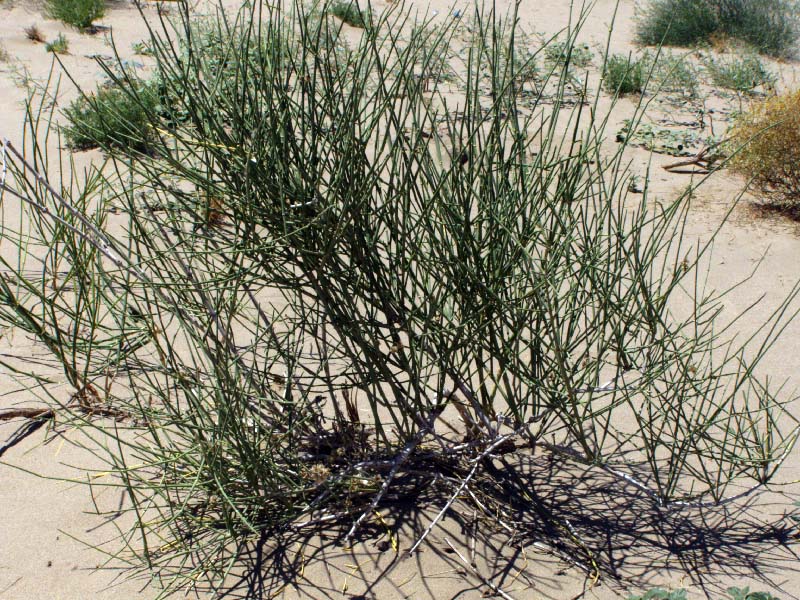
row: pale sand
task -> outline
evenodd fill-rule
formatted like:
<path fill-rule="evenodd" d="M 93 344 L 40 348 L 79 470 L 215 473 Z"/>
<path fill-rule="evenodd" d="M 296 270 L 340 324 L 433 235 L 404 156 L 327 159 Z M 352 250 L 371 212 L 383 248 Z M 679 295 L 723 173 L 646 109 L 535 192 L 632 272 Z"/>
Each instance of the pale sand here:
<path fill-rule="evenodd" d="M 585 536 L 602 549 L 604 535 L 617 550 L 598 554 L 606 566 L 613 565 L 627 584 L 607 577 L 584 597 L 603 600 L 621 597 L 654 584 L 691 588 L 690 597 L 702 598 L 702 586 L 691 581 L 691 572 L 698 567 L 712 597 L 722 597 L 724 586 L 752 584 L 752 589 L 769 590 L 784 599 L 800 597 L 800 563 L 780 537 L 760 528 L 788 510 L 800 491 L 797 485 L 787 486 L 788 498 L 773 494 L 758 497 L 748 511 L 706 530 L 692 513 L 658 516 L 646 502 L 614 492 L 618 484 L 583 498 L 575 468 L 550 481 L 541 477 L 541 497 L 562 500 Z M 88 454 L 46 433 L 46 427 L 4 453 L 0 467 L 0 505 L 4 514 L 0 528 L 0 600 L 153 598 L 155 589 L 141 589 L 147 580 L 126 581 L 114 562 L 99 570 L 105 557 L 72 538 L 96 545 L 114 536 L 116 530 L 97 516 L 85 486 L 39 478 L 12 467 L 56 477 L 85 479 L 85 472 L 66 466 L 99 467 Z M 470 538 L 452 518 L 446 519 L 417 556 L 406 558 L 378 550 L 371 539 L 349 550 L 338 547 L 319 548 L 318 538 L 290 549 L 288 555 L 303 566 L 302 576 L 282 591 L 283 597 L 402 598 L 482 598 L 487 589 L 449 550 L 445 538 L 467 556 Z M 763 256 L 761 270 L 726 300 L 727 317 L 733 316 L 763 295 L 765 300 L 738 325 L 743 335 L 755 329 L 799 278 L 800 226 L 780 218 L 762 218 L 744 203 L 736 208 L 717 239 L 709 285 L 724 287 L 747 276 Z M 527 543 L 524 553 L 499 535 L 487 547 L 480 542 L 476 550 L 478 569 L 514 598 L 572 599 L 585 588 L 581 572 Z M 41 17 L 41 8 L 18 0 L 11 8 L 8 0 L 0 3 L 0 41 L 13 57 L 12 65 L 25 65 L 35 79 L 46 77 L 51 61 L 43 46 L 24 39 L 23 28 L 36 22 L 49 40 L 63 30 L 69 39 L 71 54 L 62 60 L 81 85 L 91 86 L 102 74 L 88 54 L 112 54 L 101 33 L 91 37 Z M 714 175 L 698 192 L 689 222 L 689 239 L 707 240 L 744 183 L 725 171 Z M 10 64 L 0 64 L 0 134 L 19 141 L 24 92 L 15 82 Z M 796 375 L 800 365 L 799 320 L 788 328 L 760 370 L 777 382 Z M 131 44 L 145 36 L 137 11 L 126 2 L 114 2 L 102 25 L 112 28 L 119 51 L 128 59 L 147 62 L 131 53 Z M 569 22 L 568 1 L 524 1 L 520 15 L 523 23 L 542 33 L 554 33 Z M 591 44 L 603 45 L 615 5 L 612 0 L 599 0 L 580 37 Z M 666 198 L 677 193 L 691 181 L 688 175 L 669 174 L 658 167 L 675 159 L 656 154 L 652 173 L 654 189 Z M 621 1 L 611 50 L 624 53 L 632 49 L 633 0 Z M 401 547 L 407 547 L 437 509 L 435 502 L 426 514 L 402 514 Z M 1 407 L 37 402 L 0 372 Z M 799 447 L 787 461 L 779 481 L 792 482 L 800 478 Z M 797 89 L 797 64 L 779 65 L 782 89 Z M 439 11 L 439 19 L 447 18 L 452 2 L 434 0 L 408 3 L 420 8 Z M 643 175 L 650 154 L 631 148 L 632 171 Z M 96 499 L 102 507 L 113 510 L 120 497 L 109 491 Z M 624 99 L 614 114 L 613 132 L 633 103 Z M 0 440 L 6 440 L 22 423 L 16 421 L 0 424 Z M 268 597 L 281 590 L 281 582 L 267 581 Z M 61 104 L 75 94 L 65 82 Z M 615 505 L 603 514 L 617 521 L 603 522 L 600 507 Z M 24 339 L 3 339 L 18 350 Z M 507 11 L 510 1 L 497 1 L 499 11 Z M 77 154 L 79 161 L 90 160 L 96 153 Z M 599 508 L 580 513 L 578 498 L 583 506 Z M 665 544 L 670 535 L 674 545 L 671 551 Z M 231 597 L 246 597 L 241 589 Z M 532 469 L 545 468 L 541 460 Z M 710 546 L 703 551 L 703 536 Z"/>

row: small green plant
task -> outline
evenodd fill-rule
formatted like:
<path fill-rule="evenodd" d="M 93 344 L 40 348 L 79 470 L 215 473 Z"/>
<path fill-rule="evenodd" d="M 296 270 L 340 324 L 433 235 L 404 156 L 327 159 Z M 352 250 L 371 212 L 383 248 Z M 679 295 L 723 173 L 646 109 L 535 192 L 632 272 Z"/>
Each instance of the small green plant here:
<path fill-rule="evenodd" d="M 542 77 L 537 62 L 538 51 L 533 50 L 532 44 L 528 35 L 524 33 L 518 33 L 513 42 L 509 41 L 504 43 L 504 47 L 501 56 L 500 68 L 509 70 L 509 74 L 513 73 L 514 83 L 518 88 L 527 83 L 535 82 Z"/>
<path fill-rule="evenodd" d="M 65 37 L 63 33 L 57 36 L 53 41 L 46 44 L 46 51 L 58 54 L 67 54 L 69 45 L 66 37 Z"/>
<path fill-rule="evenodd" d="M 587 44 L 574 44 L 570 42 L 562 41 L 548 44 L 544 49 L 544 53 L 546 61 L 555 65 L 569 65 L 581 68 L 587 67 L 591 62 L 593 58 L 593 53 Z"/>
<path fill-rule="evenodd" d="M 661 588 L 653 588 L 642 594 L 629 596 L 627 600 L 687 600 L 687 593 L 686 589 L 668 590 Z M 781 600 L 768 592 L 762 592 L 750 591 L 749 587 L 740 588 L 736 587 L 728 587 L 727 592 L 730 600 Z"/>
<path fill-rule="evenodd" d="M 10 54 L 2 42 L 0 42 L 0 63 L 4 63 L 8 62 L 12 59 L 11 58 Z"/>
<path fill-rule="evenodd" d="M 332 4 L 328 10 L 330 14 L 340 19 L 351 26 L 359 28 L 365 28 L 368 23 L 370 18 L 368 12 L 360 10 L 356 2 L 345 0 L 338 0 Z"/>
<path fill-rule="evenodd" d="M 691 62 L 683 56 L 674 54 L 670 52 L 660 52 L 654 71 L 654 77 L 659 90 L 668 93 L 677 93 L 684 97 L 695 98 L 699 93 L 699 84 L 696 69 Z M 649 57 L 649 53 L 644 54 Z"/>
<path fill-rule="evenodd" d="M 743 93 L 751 93 L 760 88 L 768 90 L 772 88 L 776 81 L 776 77 L 755 54 L 749 53 L 741 57 L 734 56 L 727 58 L 717 58 L 709 57 L 705 62 L 705 67 L 715 85 L 721 87 Z"/>
<path fill-rule="evenodd" d="M 69 125 L 63 128 L 68 147 L 78 150 L 100 147 L 106 149 L 114 147 L 128 151 L 149 152 L 154 133 L 151 125 L 152 115 L 158 111 L 160 105 L 156 84 L 141 83 L 125 89 L 115 85 L 99 88 L 95 94 L 82 96 L 72 102 L 65 112 Z"/>
<path fill-rule="evenodd" d="M 46 40 L 44 36 L 36 24 L 32 24 L 32 25 L 24 29 L 24 33 L 27 39 L 36 43 L 44 43 Z"/>
<path fill-rule="evenodd" d="M 648 78 L 647 60 L 642 58 L 635 58 L 629 55 L 614 54 L 607 59 L 603 76 L 603 86 L 609 93 L 621 95 L 643 92 Z"/>
<path fill-rule="evenodd" d="M 687 600 L 687 593 L 685 589 L 669 590 L 658 588 L 653 588 L 640 595 L 635 595 L 629 596 L 627 600 Z"/>
<path fill-rule="evenodd" d="M 798 29 L 798 3 L 794 0 L 652 0 L 639 10 L 636 19 L 636 37 L 639 43 L 650 45 L 686 46 L 710 41 L 715 36 L 732 37 L 749 43 L 765 54 L 778 57 L 788 57 L 794 54 L 800 33 Z"/>
<path fill-rule="evenodd" d="M 729 587 L 727 590 L 728 594 L 732 600 L 781 600 L 769 592 L 750 591 L 749 587 L 740 588 L 736 587 Z"/>
<path fill-rule="evenodd" d="M 45 10 L 48 17 L 60 20 L 79 29 L 86 30 L 91 28 L 94 21 L 102 17 L 105 13 L 105 0 L 46 0 Z"/>
<path fill-rule="evenodd" d="M 641 147 L 652 152 L 678 157 L 695 155 L 705 143 L 712 142 L 705 139 L 694 130 L 690 129 L 679 129 L 646 123 L 640 123 L 637 128 L 630 120 L 626 118 L 621 129 L 617 132 L 616 139 L 619 143 L 626 143 L 630 146 Z"/>
<path fill-rule="evenodd" d="M 140 41 L 132 43 L 132 49 L 135 54 L 143 56 L 152 56 L 152 49 L 149 43 L 145 41 Z"/>

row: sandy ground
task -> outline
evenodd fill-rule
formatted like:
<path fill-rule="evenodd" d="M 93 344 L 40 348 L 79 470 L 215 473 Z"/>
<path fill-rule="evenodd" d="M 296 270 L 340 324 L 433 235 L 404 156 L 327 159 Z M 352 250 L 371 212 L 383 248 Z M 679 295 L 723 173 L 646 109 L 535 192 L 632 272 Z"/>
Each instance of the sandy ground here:
<path fill-rule="evenodd" d="M 703 514 L 660 514 L 641 499 L 602 483 L 597 475 L 563 469 L 539 492 L 573 511 L 588 538 L 598 542 L 605 564 L 620 574 L 621 581 L 608 576 L 589 590 L 583 574 L 531 544 L 521 549 L 498 536 L 476 550 L 478 569 L 514 598 L 570 599 L 585 591 L 585 597 L 603 600 L 622 597 L 654 585 L 691 588 L 690 597 L 720 597 L 728 584 L 769 591 L 784 599 L 800 597 L 800 563 L 790 544 L 795 534 L 776 525 L 800 492 L 794 483 L 758 498 L 746 506 Z M 91 499 L 85 486 L 38 476 L 85 480 L 87 468 L 99 467 L 88 453 L 62 441 L 62 433 L 45 427 L 4 452 L 0 466 L 0 600 L 150 598 L 158 594 L 144 579 L 127 580 L 119 563 L 86 546 L 101 544 L 115 536 L 115 523 L 96 516 L 95 504 L 111 510 L 121 499 L 110 491 Z M 286 588 L 281 581 L 244 582 L 230 597 L 260 597 L 252 590 L 262 585 L 265 597 L 362 598 L 482 598 L 488 587 L 466 569 L 449 545 L 466 552 L 470 537 L 457 518 L 448 518 L 422 552 L 411 558 L 378 549 L 372 539 L 345 550 L 315 538 L 293 542 L 286 551 L 287 561 L 302 562 L 302 576 Z M 90 86 L 103 75 L 91 56 L 113 54 L 109 42 L 111 33 L 123 58 L 147 63 L 132 52 L 131 45 L 145 36 L 138 12 L 127 2 L 113 1 L 98 34 L 88 36 L 44 17 L 38 3 L 0 1 L 0 41 L 11 59 L 0 65 L 0 135 L 20 140 L 25 86 L 45 79 L 52 64 L 42 45 L 27 40 L 22 29 L 35 23 L 49 41 L 63 31 L 70 43 L 70 54 L 62 57 L 63 65 L 80 85 Z M 736 315 L 761 296 L 764 301 L 739 324 L 742 336 L 755 329 L 799 279 L 800 226 L 782 217 L 764 215 L 745 202 L 736 207 L 717 238 L 710 277 L 710 287 L 723 287 L 748 276 L 760 260 L 761 268 L 726 301 L 727 316 Z M 715 230 L 741 189 L 744 181 L 723 172 L 713 175 L 697 193 L 689 223 L 689 238 L 702 242 Z M 580 36 L 591 45 L 602 46 L 616 8 L 616 23 L 611 49 L 622 53 L 632 50 L 634 1 L 599 0 Z M 761 369 L 777 382 L 789 378 L 795 388 L 800 364 L 800 320 L 789 327 Z M 568 24 L 569 1 L 523 0 L 520 16 L 523 24 L 538 32 L 551 34 Z M 658 155 L 653 158 L 652 186 L 665 199 L 679 193 L 690 181 L 690 175 L 667 173 L 658 167 L 675 159 Z M 0 408 L 31 403 L 31 391 L 19 389 L 0 369 Z M 413 539 L 412 529 L 422 527 L 432 515 L 407 513 L 397 519 L 406 539 Z M 449 0 L 433 0 L 408 3 L 446 19 L 454 4 Z M 790 483 L 800 478 L 799 447 L 787 461 L 779 481 Z M 796 64 L 772 65 L 781 72 L 780 88 L 798 88 Z M 646 151 L 630 149 L 633 171 L 643 175 L 650 156 Z M 0 441 L 9 439 L 24 422 L 0 422 Z M 18 349 L 27 342 L 4 333 L 3 349 Z M 65 79 L 58 99 L 62 106 L 75 92 Z M 613 506 L 614 522 L 604 520 L 592 509 Z M 618 125 L 633 102 L 623 99 L 614 118 Z M 82 153 L 78 162 L 98 157 L 93 153 Z M 509 1 L 497 1 L 499 11 L 508 10 Z M 144 9 L 154 17 L 155 3 Z"/>

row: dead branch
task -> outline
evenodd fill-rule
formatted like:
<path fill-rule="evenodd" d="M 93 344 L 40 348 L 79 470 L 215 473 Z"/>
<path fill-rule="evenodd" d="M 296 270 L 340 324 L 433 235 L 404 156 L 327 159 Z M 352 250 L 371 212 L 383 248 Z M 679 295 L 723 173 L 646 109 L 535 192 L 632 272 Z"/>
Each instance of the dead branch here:
<path fill-rule="evenodd" d="M 17 408 L 0 411 L 0 422 L 17 418 L 38 419 L 49 419 L 54 418 L 55 414 L 52 409 L 44 408 Z"/>
<path fill-rule="evenodd" d="M 465 558 L 453 545 L 448 538 L 444 538 L 444 540 L 450 548 L 461 560 L 466 567 L 488 587 L 496 594 L 507 600 L 515 600 L 510 596 L 493 583 L 487 578 L 480 574 L 480 572 L 471 564 Z"/>
<path fill-rule="evenodd" d="M 721 140 L 703 148 L 696 154 L 692 157 L 673 163 L 663 165 L 663 169 L 672 173 L 690 173 L 707 174 L 711 172 L 713 164 L 721 158 L 720 152 L 713 152 L 727 140 Z M 695 166 L 702 170 L 693 170 L 689 171 L 683 170 L 675 170 L 689 166 Z"/>

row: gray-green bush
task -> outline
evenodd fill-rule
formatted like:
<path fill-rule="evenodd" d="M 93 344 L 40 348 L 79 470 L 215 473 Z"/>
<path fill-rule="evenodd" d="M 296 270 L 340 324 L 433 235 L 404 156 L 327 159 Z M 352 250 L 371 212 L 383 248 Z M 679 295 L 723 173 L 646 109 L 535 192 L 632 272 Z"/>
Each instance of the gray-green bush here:
<path fill-rule="evenodd" d="M 46 0 L 45 9 L 47 16 L 57 19 L 81 29 L 87 29 L 91 28 L 94 22 L 104 16 L 105 12 L 105 0 Z"/>
<path fill-rule="evenodd" d="M 328 9 L 329 14 L 337 17 L 349 25 L 360 28 L 364 28 L 369 21 L 369 13 L 360 9 L 357 2 L 350 0 L 335 0 Z"/>
<path fill-rule="evenodd" d="M 645 4 L 638 7 L 636 27 L 636 36 L 639 43 L 650 45 L 685 46 L 708 40 L 710 36 L 719 30 L 719 19 L 712 0 L 651 0 Z"/>
<path fill-rule="evenodd" d="M 800 33 L 798 26 L 798 4 L 796 0 L 651 0 L 641 7 L 637 15 L 636 34 L 640 43 L 651 45 L 670 45 L 683 46 L 708 42 L 713 35 L 737 38 L 755 47 L 761 52 L 778 57 L 789 57 L 795 54 Z"/>
<path fill-rule="evenodd" d="M 696 288 L 696 266 L 706 252 L 683 240 L 687 199 L 653 202 L 647 189 L 631 203 L 623 153 L 602 155 L 606 119 L 580 104 L 565 114 L 557 102 L 522 106 L 514 89 L 514 47 L 500 47 L 496 16 L 478 12 L 459 98 L 415 85 L 413 66 L 441 56 L 435 46 L 405 37 L 406 14 L 398 8 L 381 14 L 352 48 L 340 49 L 323 34 L 324 22 L 299 9 L 256 3 L 230 22 L 220 15 L 213 45 L 183 12 L 183 36 L 157 35 L 150 41 L 167 116 L 146 110 L 149 152 L 117 156 L 84 187 L 46 184 L 45 124 L 32 109 L 28 147 L 3 146 L 7 169 L 3 201 L 21 200 L 29 209 L 22 230 L 4 234 L 20 241 L 20 260 L 2 260 L 8 275 L 0 279 L 0 322 L 38 339 L 58 363 L 71 390 L 42 388 L 102 450 L 108 466 L 99 484 L 124 488 L 136 526 L 122 535 L 131 560 L 156 571 L 167 590 L 208 581 L 218 590 L 252 539 L 283 539 L 309 528 L 338 528 L 348 541 L 379 507 L 387 520 L 399 501 L 424 501 L 421 488 L 437 492 L 442 514 L 457 501 L 484 513 L 490 487 L 513 475 L 535 490 L 534 480 L 503 457 L 535 448 L 623 481 L 660 507 L 722 502 L 731 484 L 749 482 L 751 491 L 769 482 L 797 436 L 783 427 L 783 401 L 753 371 L 788 318 L 796 289 L 765 326 L 763 345 L 725 345 L 714 323 L 725 295 Z M 558 531 L 568 529 L 558 507 L 514 497 Z M 597 566 L 575 534 L 562 544 L 575 560 Z M 107 210 L 110 202 L 122 204 L 124 237 L 113 237 Z M 108 74 L 129 98 L 137 98 L 139 86 L 109 67 Z M 277 552 L 266 564 L 283 578 L 285 565 Z M 552 76 L 562 97 L 568 77 L 557 69 Z M 451 43 L 450 25 L 438 29 L 441 42 Z M 510 514 L 504 526 L 523 528 Z"/>
<path fill-rule="evenodd" d="M 606 62 L 603 81 L 605 89 L 610 93 L 622 95 L 643 92 L 650 75 L 647 62 L 643 59 L 616 54 L 609 57 Z"/>
<path fill-rule="evenodd" d="M 714 85 L 739 92 L 748 93 L 758 89 L 771 90 L 778 79 L 755 54 L 746 54 L 742 56 L 735 56 L 715 58 L 709 57 L 705 62 L 705 67 Z"/>
<path fill-rule="evenodd" d="M 131 79 L 125 85 L 113 84 L 99 87 L 94 93 L 84 94 L 69 104 L 64 113 L 68 123 L 63 129 L 67 144 L 73 149 L 82 150 L 99 147 L 109 150 L 116 149 L 128 152 L 147 152 L 151 150 L 157 135 L 153 123 L 161 107 L 158 85 L 154 83 L 147 83 Z"/>

